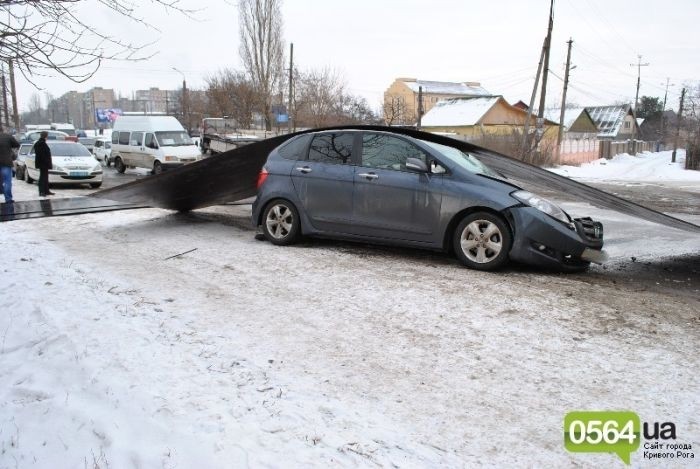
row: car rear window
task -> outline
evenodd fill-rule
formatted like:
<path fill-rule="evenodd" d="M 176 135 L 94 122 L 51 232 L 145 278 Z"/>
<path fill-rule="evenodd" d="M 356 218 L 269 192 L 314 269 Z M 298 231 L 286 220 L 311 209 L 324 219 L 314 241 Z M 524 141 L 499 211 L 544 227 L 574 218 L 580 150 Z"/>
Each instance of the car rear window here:
<path fill-rule="evenodd" d="M 337 164 L 347 164 L 351 163 L 351 159 L 354 135 L 350 133 L 325 133 L 313 137 L 309 152 L 309 161 Z"/>
<path fill-rule="evenodd" d="M 308 135 L 301 135 L 285 143 L 278 149 L 278 153 L 285 159 L 298 160 L 305 160 L 309 142 L 312 136 Z"/>
<path fill-rule="evenodd" d="M 88 157 L 92 157 L 92 155 L 88 149 L 84 145 L 76 143 L 60 142 L 47 142 L 51 151 L 51 156 L 67 156 Z"/>

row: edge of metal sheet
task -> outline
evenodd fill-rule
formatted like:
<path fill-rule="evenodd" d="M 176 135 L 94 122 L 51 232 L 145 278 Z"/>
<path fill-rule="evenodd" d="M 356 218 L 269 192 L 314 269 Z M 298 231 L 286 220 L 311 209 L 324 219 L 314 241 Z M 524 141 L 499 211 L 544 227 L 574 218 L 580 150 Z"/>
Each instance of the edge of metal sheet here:
<path fill-rule="evenodd" d="M 408 136 L 452 147 L 472 154 L 495 170 L 516 181 L 579 196 L 582 200 L 591 204 L 671 227 L 700 234 L 700 226 L 657 211 L 546 170 L 471 143 L 410 128 L 369 125 L 346 125 L 312 129 L 274 137 L 203 159 L 163 173 L 93 193 L 88 197 L 111 200 L 121 203 L 184 211 L 241 200 L 255 195 L 257 176 L 271 151 L 289 139 L 301 134 L 333 130 L 362 130 L 379 131 Z"/>

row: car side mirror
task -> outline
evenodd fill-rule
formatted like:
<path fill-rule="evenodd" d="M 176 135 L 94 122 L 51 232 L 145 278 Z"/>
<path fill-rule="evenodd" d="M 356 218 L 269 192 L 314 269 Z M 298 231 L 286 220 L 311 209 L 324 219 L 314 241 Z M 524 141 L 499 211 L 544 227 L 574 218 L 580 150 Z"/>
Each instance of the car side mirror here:
<path fill-rule="evenodd" d="M 427 165 L 421 160 L 417 158 L 407 158 L 406 165 L 406 169 L 411 171 L 427 173 L 428 169 Z"/>

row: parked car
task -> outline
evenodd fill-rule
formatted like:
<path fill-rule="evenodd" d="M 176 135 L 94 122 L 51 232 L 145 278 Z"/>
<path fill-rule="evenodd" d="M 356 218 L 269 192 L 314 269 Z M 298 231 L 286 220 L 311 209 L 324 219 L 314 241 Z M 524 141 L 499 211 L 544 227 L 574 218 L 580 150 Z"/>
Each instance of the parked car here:
<path fill-rule="evenodd" d="M 294 243 L 302 235 L 338 238 L 450 251 L 467 267 L 482 270 L 498 269 L 510 260 L 574 271 L 584 269 L 592 262 L 600 263 L 604 261 L 602 224 L 587 218 L 573 219 L 558 206 L 509 182 L 471 155 L 454 148 L 408 137 L 379 131 L 344 130 L 309 133 L 291 139 L 271 152 L 258 178 L 258 196 L 253 206 L 252 221 L 272 244 L 285 245 Z"/>
<path fill-rule="evenodd" d="M 109 167 L 111 163 L 110 157 L 111 155 L 111 141 L 104 139 L 97 138 L 95 141 L 93 149 L 93 155 L 106 166 Z"/>
<path fill-rule="evenodd" d="M 26 157 L 33 146 L 33 144 L 29 143 L 22 143 L 17 151 L 17 158 L 13 161 L 15 175 L 16 179 L 21 180 L 25 179 L 26 165 Z"/>
<path fill-rule="evenodd" d="M 60 141 L 68 140 L 70 136 L 66 133 L 61 131 L 49 130 L 45 130 L 48 134 L 47 140 L 62 140 Z M 25 142 L 36 142 L 40 137 L 40 133 L 44 130 L 34 130 L 36 131 L 27 132 L 24 137 L 22 141 Z"/>
<path fill-rule="evenodd" d="M 78 142 L 78 138 L 75 127 L 69 123 L 51 123 L 50 128 L 55 131 L 60 131 L 67 134 L 69 136 L 65 139 L 67 140 Z"/>
<path fill-rule="evenodd" d="M 83 138 L 78 138 L 78 142 L 83 145 L 92 153 L 94 153 L 93 149 L 94 151 L 95 138 L 89 137 L 81 137 Z"/>
<path fill-rule="evenodd" d="M 89 183 L 92 188 L 100 187 L 103 179 L 102 167 L 92 154 L 80 143 L 69 141 L 46 141 L 51 151 L 53 169 L 49 171 L 49 184 L 74 184 Z M 39 171 L 36 167 L 34 149 L 33 146 L 26 158 L 26 168 L 24 180 L 30 184 L 39 178 Z"/>

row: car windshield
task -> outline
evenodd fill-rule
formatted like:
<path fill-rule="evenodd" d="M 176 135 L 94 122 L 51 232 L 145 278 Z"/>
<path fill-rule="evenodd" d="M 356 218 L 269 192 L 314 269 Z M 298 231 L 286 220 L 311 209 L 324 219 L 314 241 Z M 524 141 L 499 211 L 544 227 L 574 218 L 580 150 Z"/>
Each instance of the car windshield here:
<path fill-rule="evenodd" d="M 498 174 L 484 164 L 472 155 L 463 152 L 455 148 L 423 140 L 421 141 L 439 152 L 443 156 L 470 172 L 477 174 L 481 174 L 492 177 L 499 177 Z"/>
<path fill-rule="evenodd" d="M 19 149 L 19 154 L 21 155 L 27 155 L 32 147 L 32 145 L 22 144 Z"/>
<path fill-rule="evenodd" d="M 54 156 L 65 157 L 69 156 L 74 157 L 93 157 L 89 150 L 84 146 L 82 144 L 65 142 L 47 142 L 51 151 L 51 155 Z"/>
<path fill-rule="evenodd" d="M 191 139 L 187 133 L 183 131 L 161 131 L 155 133 L 158 141 L 161 146 L 180 146 L 191 145 L 193 144 Z"/>

